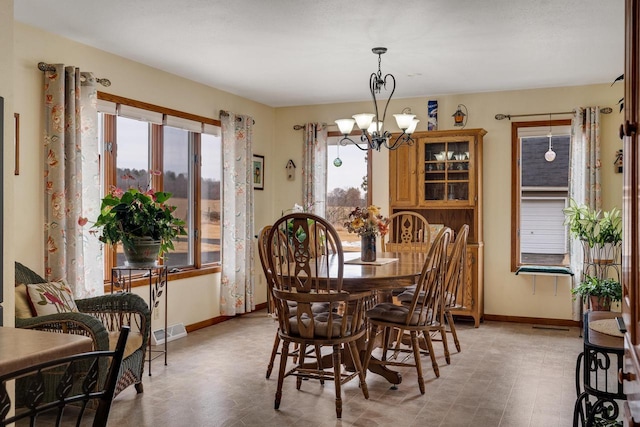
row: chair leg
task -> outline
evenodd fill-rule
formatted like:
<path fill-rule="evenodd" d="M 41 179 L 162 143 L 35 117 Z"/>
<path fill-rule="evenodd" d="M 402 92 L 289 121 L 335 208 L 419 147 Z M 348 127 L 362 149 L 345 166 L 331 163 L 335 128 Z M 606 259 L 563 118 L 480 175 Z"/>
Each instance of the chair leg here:
<path fill-rule="evenodd" d="M 446 335 L 446 325 L 442 324 L 441 326 L 440 324 L 440 333 L 444 349 L 446 363 L 450 365 L 450 353 L 448 347 L 448 343 Z"/>
<path fill-rule="evenodd" d="M 418 383 L 421 394 L 425 394 L 425 388 L 423 374 L 421 364 L 421 354 L 419 346 L 417 332 L 412 330 L 410 331 L 411 339 L 411 343 L 413 350 L 416 368 L 418 379 Z"/>
<path fill-rule="evenodd" d="M 280 403 L 281 403 L 283 382 L 284 380 L 287 361 L 288 356 L 289 352 L 289 346 L 290 342 L 285 340 L 282 345 L 282 349 L 280 361 L 280 367 L 278 376 L 277 389 L 275 396 L 274 409 L 279 409 Z"/>
<path fill-rule="evenodd" d="M 134 384 L 134 386 L 136 390 L 137 394 L 143 393 L 143 383 L 141 382 L 139 383 Z"/>
<path fill-rule="evenodd" d="M 278 352 L 278 348 L 280 344 L 280 338 L 277 332 L 276 333 L 276 334 L 274 342 L 270 359 L 267 369 L 266 375 L 266 379 L 269 379 L 272 371 L 275 359 L 276 356 Z"/>
<path fill-rule="evenodd" d="M 461 347 L 458 338 L 452 313 L 451 312 L 447 310 L 445 312 L 450 329 L 452 335 L 454 340 L 455 346 L 458 352 L 461 352 Z"/>
<path fill-rule="evenodd" d="M 366 377 L 371 359 L 372 352 L 374 347 L 378 328 L 378 325 L 374 324 L 371 324 L 368 343 L 364 359 L 364 363 L 363 370 Z"/>
<path fill-rule="evenodd" d="M 365 399 L 369 399 L 368 388 L 365 379 L 365 375 L 357 346 L 355 341 L 351 341 L 348 345 L 350 351 L 351 357 L 357 370 L 359 376 L 361 389 L 365 398 Z"/>
<path fill-rule="evenodd" d="M 322 357 L 321 352 L 321 346 L 317 345 L 316 344 L 315 349 L 317 364 L 317 368 L 319 371 L 323 371 Z M 324 385 L 324 379 L 321 375 L 320 380 L 321 385 Z"/>
<path fill-rule="evenodd" d="M 299 347 L 299 359 L 298 357 L 299 364 L 297 365 L 302 366 L 304 363 L 307 349 L 307 345 L 302 343 Z M 301 376 L 297 376 L 296 379 L 296 390 L 300 390 L 303 378 Z"/>
<path fill-rule="evenodd" d="M 335 402 L 337 418 L 341 418 L 342 410 L 341 385 L 341 354 L 342 346 L 338 344 L 333 345 L 333 355 L 334 375 L 335 391 L 336 397 Z"/>
<path fill-rule="evenodd" d="M 429 354 L 431 359 L 434 372 L 436 376 L 436 377 L 440 377 L 438 364 L 435 355 L 432 342 L 430 335 L 427 331 L 423 331 L 423 333 L 422 334 L 426 342 Z"/>

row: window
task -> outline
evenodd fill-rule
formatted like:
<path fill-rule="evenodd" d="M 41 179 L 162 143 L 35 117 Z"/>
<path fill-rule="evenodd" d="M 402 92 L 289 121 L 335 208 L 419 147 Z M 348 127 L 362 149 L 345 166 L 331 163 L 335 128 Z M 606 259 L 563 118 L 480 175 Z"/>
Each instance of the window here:
<path fill-rule="evenodd" d="M 364 207 L 371 203 L 370 194 L 368 186 L 368 161 L 371 150 L 362 150 L 350 142 L 346 146 L 338 145 L 340 138 L 329 136 L 327 154 L 327 188 L 326 211 L 328 219 L 336 229 L 342 241 L 344 250 L 360 251 L 360 237 L 356 234 L 350 233 L 343 227 L 348 218 L 349 213 L 357 206 Z M 334 162 L 338 157 L 342 162 L 341 167 L 336 167 Z M 362 148 L 367 146 L 361 143 Z"/>
<path fill-rule="evenodd" d="M 100 143 L 102 148 L 102 170 L 103 194 L 113 186 L 124 188 L 152 189 L 172 193 L 171 203 L 177 207 L 175 214 L 186 221 L 187 236 L 180 236 L 174 243 L 175 249 L 166 256 L 165 263 L 173 269 L 195 269 L 217 265 L 221 261 L 220 229 L 222 160 L 220 128 L 218 121 L 145 104 L 107 94 L 107 101 L 101 98 L 106 94 L 99 94 L 100 128 Z M 124 265 L 124 257 L 120 244 L 111 255 L 105 254 L 105 279 L 109 279 L 111 266 Z"/>
<path fill-rule="evenodd" d="M 554 120 L 556 121 L 512 123 L 512 236 L 511 267 L 514 272 L 520 265 L 553 265 L 557 266 L 569 264 L 567 227 L 564 223 L 564 215 L 563 210 L 568 204 L 570 136 L 570 120 Z M 556 155 L 555 160 L 550 162 L 545 159 L 545 154 L 548 150 L 550 139 L 551 134 L 551 145 Z"/>

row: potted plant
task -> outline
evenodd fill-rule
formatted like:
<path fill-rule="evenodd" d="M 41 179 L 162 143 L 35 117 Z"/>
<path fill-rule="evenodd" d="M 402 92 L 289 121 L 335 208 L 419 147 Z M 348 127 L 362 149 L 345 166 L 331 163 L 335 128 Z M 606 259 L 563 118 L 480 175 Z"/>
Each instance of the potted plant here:
<path fill-rule="evenodd" d="M 186 235 L 185 226 L 185 221 L 174 216 L 175 207 L 166 203 L 171 196 L 171 193 L 150 190 L 145 192 L 132 188 L 125 191 L 116 187 L 102 199 L 101 210 L 99 216 L 92 227 L 101 228 L 100 241 L 114 245 L 121 242 L 130 267 L 145 267 L 155 263 L 158 257 L 169 251 L 174 249 L 173 240 L 179 235 Z"/>
<path fill-rule="evenodd" d="M 586 274 L 584 280 L 575 288 L 571 290 L 572 294 L 581 296 L 585 305 L 589 301 L 592 310 L 609 311 L 611 306 L 611 303 L 615 301 L 621 301 L 622 295 L 622 287 L 620 282 L 612 278 L 603 279 Z"/>
<path fill-rule="evenodd" d="M 564 209 L 565 219 L 565 223 L 569 225 L 569 230 L 572 237 L 580 239 L 585 246 L 585 250 L 591 250 L 591 259 L 594 261 L 610 260 L 614 258 L 614 252 L 613 247 L 619 246 L 622 240 L 622 220 L 620 210 L 614 207 L 609 211 L 597 211 L 584 205 L 579 205 L 575 200 L 571 199 L 569 207 Z"/>

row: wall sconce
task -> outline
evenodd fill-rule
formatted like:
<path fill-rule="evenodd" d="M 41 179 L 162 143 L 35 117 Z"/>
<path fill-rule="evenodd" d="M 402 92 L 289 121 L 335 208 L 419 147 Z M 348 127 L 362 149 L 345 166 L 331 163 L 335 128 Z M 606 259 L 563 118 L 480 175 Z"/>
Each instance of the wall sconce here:
<path fill-rule="evenodd" d="M 466 126 L 468 117 L 468 112 L 467 107 L 463 104 L 458 104 L 456 112 L 451 116 L 454 118 L 454 126 L 460 127 L 464 128 Z"/>
<path fill-rule="evenodd" d="M 287 177 L 288 180 L 293 181 L 295 178 L 295 170 L 296 166 L 294 162 L 290 159 L 286 165 Z"/>

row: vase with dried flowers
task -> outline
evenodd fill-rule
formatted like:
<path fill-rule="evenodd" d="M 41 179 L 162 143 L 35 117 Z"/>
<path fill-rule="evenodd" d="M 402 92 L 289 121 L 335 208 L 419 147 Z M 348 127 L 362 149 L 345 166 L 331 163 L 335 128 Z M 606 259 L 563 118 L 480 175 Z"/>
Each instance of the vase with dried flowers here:
<path fill-rule="evenodd" d="M 371 262 L 376 260 L 376 240 L 378 235 L 385 236 L 388 230 L 388 226 L 389 220 L 380 213 L 380 208 L 372 205 L 367 208 L 356 207 L 349 215 L 349 221 L 343 225 L 349 232 L 358 234 L 361 238 L 361 260 L 365 262 Z"/>

